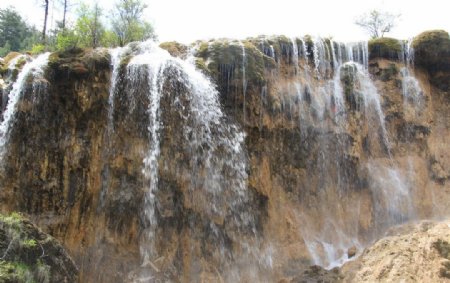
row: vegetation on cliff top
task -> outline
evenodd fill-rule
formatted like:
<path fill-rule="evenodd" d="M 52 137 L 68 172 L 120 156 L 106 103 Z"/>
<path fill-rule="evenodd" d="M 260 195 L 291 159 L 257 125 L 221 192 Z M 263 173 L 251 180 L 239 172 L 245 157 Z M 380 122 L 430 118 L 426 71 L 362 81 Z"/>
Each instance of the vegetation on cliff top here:
<path fill-rule="evenodd" d="M 370 59 L 378 58 L 382 58 L 394 60 L 397 60 L 401 58 L 402 44 L 400 40 L 386 37 L 379 38 L 373 39 L 368 42 L 369 54 Z"/>
<path fill-rule="evenodd" d="M 266 66 L 270 65 L 274 65 L 273 59 L 265 55 L 249 41 L 243 41 L 243 42 L 227 40 L 216 40 L 208 42 L 202 42 L 198 43 L 196 55 L 200 60 L 197 60 L 197 67 L 202 69 L 206 67 L 210 75 L 217 80 L 229 80 L 235 78 L 239 78 L 243 77 L 243 69 L 245 66 L 246 78 L 250 83 L 263 84 L 265 80 L 264 71 Z M 245 49 L 245 61 L 243 52 Z"/>
<path fill-rule="evenodd" d="M 415 51 L 415 63 L 431 71 L 446 70 L 450 70 L 450 38 L 448 32 L 441 30 L 433 30 L 424 32 L 415 37 L 413 41 L 412 46 Z"/>
<path fill-rule="evenodd" d="M 156 38 L 153 26 L 144 19 L 143 11 L 148 7 L 142 0 L 115 0 L 116 4 L 112 10 L 108 11 L 109 17 L 105 17 L 106 11 L 96 3 L 90 4 L 82 1 L 77 2 L 65 0 L 57 3 L 63 4 L 63 19 L 56 22 L 56 28 L 47 31 L 46 25 L 49 5 L 49 1 L 46 1 L 44 6 L 45 10 L 44 28 L 42 34 L 33 26 L 28 25 L 23 17 L 13 8 L 0 9 L 0 58 L 12 51 L 29 52 L 35 54 L 50 51 L 63 50 L 78 47 L 97 47 L 101 46 L 108 47 L 122 46 L 133 41 L 139 41 Z M 72 13 L 75 17 L 74 22 L 66 21 L 66 17 L 69 7 L 77 12 Z M 76 3 L 78 8 L 73 8 Z"/>

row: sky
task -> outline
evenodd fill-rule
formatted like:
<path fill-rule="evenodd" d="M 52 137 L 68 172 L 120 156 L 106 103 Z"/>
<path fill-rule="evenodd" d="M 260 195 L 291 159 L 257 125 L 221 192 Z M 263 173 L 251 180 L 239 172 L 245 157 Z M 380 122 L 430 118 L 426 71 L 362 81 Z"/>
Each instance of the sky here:
<path fill-rule="evenodd" d="M 419 1 L 407 0 L 276 0 L 269 1 L 265 0 L 143 0 L 148 6 L 146 13 L 146 19 L 153 24 L 160 41 L 176 41 L 188 43 L 201 39 L 220 38 L 226 37 L 240 39 L 262 35 L 273 35 L 302 36 L 307 34 L 325 37 L 330 36 L 339 41 L 348 42 L 368 39 L 368 35 L 359 27 L 354 24 L 357 18 L 370 10 L 374 9 L 400 15 L 396 28 L 385 36 L 403 39 L 408 39 L 426 30 L 435 29 L 443 29 L 450 32 L 450 18 L 445 0 L 423 0 Z M 10 5 L 15 7 L 28 22 L 34 24 L 41 30 L 44 12 L 39 0 L 0 0 L 2 8 Z M 97 0 L 100 6 L 105 8 L 106 16 L 113 6 L 114 0 Z M 50 9 L 50 19 L 56 20 L 60 18 L 60 12 L 56 9 Z M 92 0 L 84 2 L 92 3 Z"/>

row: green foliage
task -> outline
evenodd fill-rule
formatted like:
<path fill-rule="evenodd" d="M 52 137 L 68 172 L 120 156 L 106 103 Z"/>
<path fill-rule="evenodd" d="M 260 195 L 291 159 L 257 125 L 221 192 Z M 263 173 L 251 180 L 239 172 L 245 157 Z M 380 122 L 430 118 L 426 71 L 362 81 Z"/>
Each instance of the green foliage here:
<path fill-rule="evenodd" d="M 22 215 L 16 212 L 13 212 L 9 215 L 4 215 L 0 214 L 0 221 L 5 223 L 8 225 L 12 226 L 16 226 L 20 224 L 23 219 Z"/>
<path fill-rule="evenodd" d="M 10 41 L 6 41 L 6 43 L 1 47 L 0 48 L 0 57 L 3 57 L 8 54 L 11 50 L 11 46 L 9 42 Z"/>
<path fill-rule="evenodd" d="M 37 246 L 37 241 L 34 239 L 26 239 L 21 243 L 23 247 L 28 248 L 33 248 Z"/>
<path fill-rule="evenodd" d="M 45 264 L 40 260 L 38 260 L 35 268 L 35 272 L 37 281 L 41 283 L 49 283 L 50 281 L 50 266 L 49 266 Z"/>
<path fill-rule="evenodd" d="M 102 12 L 97 4 L 91 7 L 82 3 L 78 11 L 79 16 L 76 22 L 75 28 L 75 32 L 78 37 L 79 41 L 81 47 L 98 47 L 105 29 L 101 21 Z"/>
<path fill-rule="evenodd" d="M 14 9 L 9 7 L 5 9 L 0 9 L 0 56 L 4 56 L 6 54 L 10 51 L 20 51 L 28 49 L 35 44 L 38 40 L 39 34 L 37 30 L 33 27 L 28 26 L 21 16 Z"/>
<path fill-rule="evenodd" d="M 56 28 L 47 32 L 44 45 L 41 44 L 41 32 L 32 26 L 28 26 L 21 16 L 12 8 L 0 9 L 0 58 L 12 51 L 30 51 L 34 54 L 38 54 L 44 51 L 61 51 L 78 47 L 86 48 L 103 46 L 108 47 L 122 46 L 133 41 L 141 41 L 149 39 L 156 39 L 155 33 L 152 25 L 143 19 L 143 12 L 147 7 L 142 0 L 118 0 L 114 9 L 111 13 L 109 25 L 104 23 L 104 13 L 97 3 L 91 5 L 81 2 L 77 10 L 77 17 L 73 23 L 68 23 L 65 19 L 61 22 L 57 22 Z M 63 1 L 64 9 L 68 9 L 68 1 Z"/>
<path fill-rule="evenodd" d="M 34 55 L 42 53 L 45 51 L 45 46 L 42 44 L 36 44 L 32 47 L 31 52 Z"/>
<path fill-rule="evenodd" d="M 37 281 L 34 279 L 33 272 L 31 267 L 21 262 L 13 262 L 1 260 L 0 263 L 0 282 L 14 282 L 33 283 Z"/>
<path fill-rule="evenodd" d="M 109 30 L 105 30 L 102 35 L 101 39 L 100 40 L 100 46 L 107 47 L 116 47 L 118 43 L 118 38 L 116 34 L 113 31 Z"/>
<path fill-rule="evenodd" d="M 64 31 L 57 34 L 56 41 L 56 49 L 59 50 L 65 50 L 69 49 L 74 48 L 76 47 L 79 41 L 79 37 L 77 36 L 73 30 L 68 29 Z"/>
<path fill-rule="evenodd" d="M 118 0 L 115 6 L 112 17 L 112 28 L 117 36 L 118 44 L 121 46 L 133 41 L 141 41 L 149 39 L 155 39 L 156 37 L 154 30 L 151 24 L 143 20 L 143 14 L 147 6 L 142 0 Z"/>

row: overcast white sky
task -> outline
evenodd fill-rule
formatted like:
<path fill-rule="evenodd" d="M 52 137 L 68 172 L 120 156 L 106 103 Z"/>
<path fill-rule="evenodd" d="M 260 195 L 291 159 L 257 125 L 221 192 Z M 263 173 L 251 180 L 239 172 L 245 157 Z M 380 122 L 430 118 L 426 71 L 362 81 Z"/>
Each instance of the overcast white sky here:
<path fill-rule="evenodd" d="M 144 0 L 149 6 L 146 12 L 147 20 L 154 24 L 157 33 L 161 41 L 175 40 L 186 43 L 192 42 L 198 39 L 216 38 L 220 37 L 241 38 L 263 34 L 269 35 L 276 34 L 283 34 L 289 36 L 302 36 L 306 34 L 322 36 L 333 36 L 336 40 L 345 41 L 365 40 L 369 37 L 358 27 L 353 23 L 358 16 L 371 9 L 376 9 L 402 15 L 395 29 L 388 36 L 404 39 L 410 38 L 425 30 L 434 29 L 444 29 L 450 32 L 450 19 L 447 1 L 443 0 L 331 0 L 215 0 Z M 43 0 L 2 0 L 0 7 L 13 6 L 30 22 L 41 28 L 43 16 L 43 10 L 39 5 Z M 106 16 L 113 5 L 114 0 L 98 0 L 99 4 L 104 7 Z M 55 8 L 53 16 L 55 20 L 60 18 Z"/>

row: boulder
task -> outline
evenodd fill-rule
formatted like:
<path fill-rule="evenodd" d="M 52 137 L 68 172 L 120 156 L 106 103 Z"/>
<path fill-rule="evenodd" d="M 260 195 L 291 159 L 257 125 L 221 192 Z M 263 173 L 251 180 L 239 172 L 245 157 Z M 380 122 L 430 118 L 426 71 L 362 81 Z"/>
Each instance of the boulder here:
<path fill-rule="evenodd" d="M 415 37 L 413 41 L 412 46 L 415 52 L 415 65 L 420 66 L 424 68 L 430 72 L 443 71 L 450 71 L 450 38 L 448 32 L 441 30 L 433 30 L 424 32 Z"/>
<path fill-rule="evenodd" d="M 397 39 L 385 37 L 370 40 L 368 43 L 369 55 L 369 59 L 381 58 L 393 60 L 397 60 L 402 59 L 402 46 L 401 42 Z"/>
<path fill-rule="evenodd" d="M 58 241 L 42 231 L 28 220 L 18 213 L 13 213 L 9 215 L 0 214 L 0 255 L 2 255 L 0 262 L 0 282 L 77 282 L 78 270 L 73 261 Z"/>

